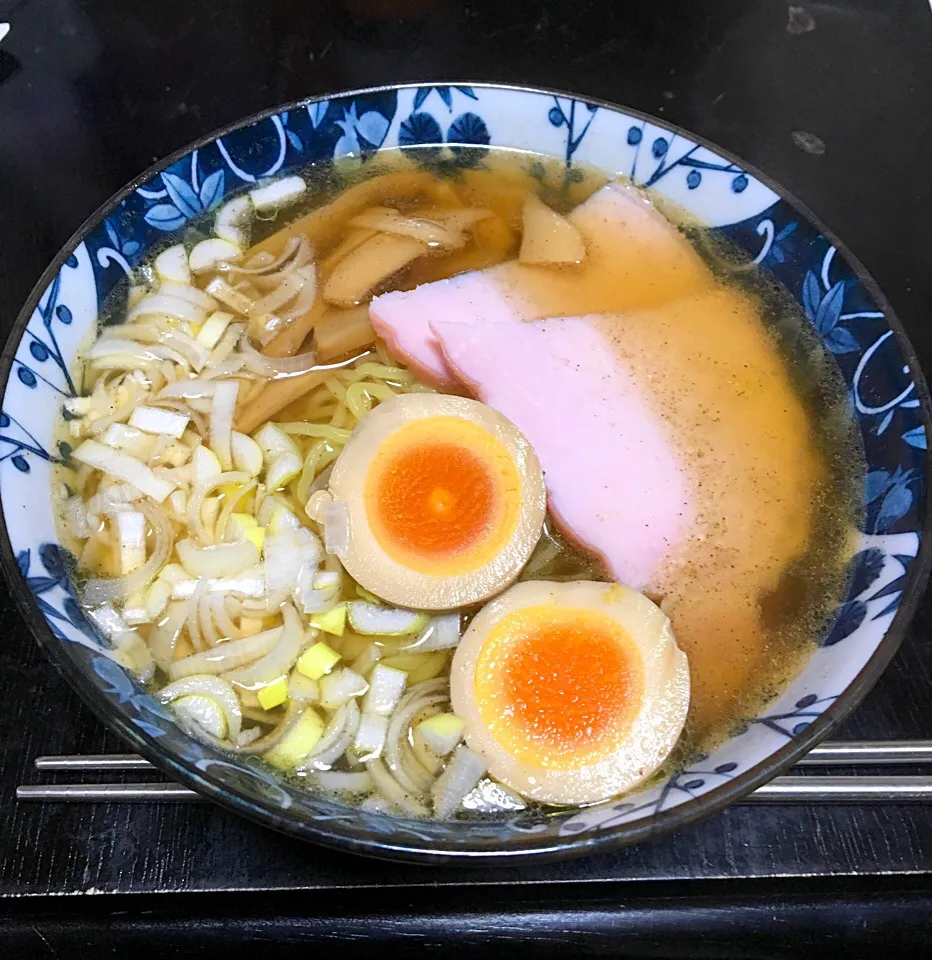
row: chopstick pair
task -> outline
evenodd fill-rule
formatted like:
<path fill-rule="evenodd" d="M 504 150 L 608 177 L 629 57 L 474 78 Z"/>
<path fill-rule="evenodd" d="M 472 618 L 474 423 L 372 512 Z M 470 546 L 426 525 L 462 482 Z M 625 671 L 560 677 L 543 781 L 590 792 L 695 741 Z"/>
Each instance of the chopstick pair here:
<path fill-rule="evenodd" d="M 856 775 L 780 776 L 743 798 L 742 803 L 784 804 L 791 803 L 826 804 L 858 804 L 863 803 L 892 804 L 932 802 L 932 775 Z M 17 799 L 27 801 L 76 802 L 198 802 L 203 799 L 199 794 L 178 783 L 153 781 L 129 783 L 30 784 L 17 787 Z M 815 748 L 798 762 L 797 767 L 828 769 L 839 767 L 864 767 L 932 764 L 932 740 L 873 741 L 827 742 Z M 39 771 L 86 773 L 130 771 L 155 771 L 154 767 L 139 755 L 90 755 L 44 756 L 36 759 L 35 768 Z"/>

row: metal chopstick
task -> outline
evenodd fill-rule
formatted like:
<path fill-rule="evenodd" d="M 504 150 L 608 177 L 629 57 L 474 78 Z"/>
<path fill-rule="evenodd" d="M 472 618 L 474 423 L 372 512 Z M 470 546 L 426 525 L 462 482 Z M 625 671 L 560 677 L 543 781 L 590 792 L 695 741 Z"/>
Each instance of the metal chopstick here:
<path fill-rule="evenodd" d="M 810 777 L 784 776 L 775 779 L 743 799 L 742 803 L 786 804 L 797 803 L 837 804 L 894 803 L 932 803 L 932 776 L 883 777 L 879 776 L 838 776 Z M 112 784 L 25 785 L 17 787 L 17 799 L 27 801 L 98 802 L 192 802 L 203 799 L 196 793 L 178 783 L 148 783 Z"/>
<path fill-rule="evenodd" d="M 155 770 L 152 764 L 141 756 L 133 754 L 106 754 L 102 755 L 78 755 L 40 756 L 33 762 L 36 770 L 49 771 L 97 772 L 110 771 L 126 771 Z"/>
<path fill-rule="evenodd" d="M 746 797 L 742 802 L 778 804 L 795 803 L 932 803 L 932 776 L 788 776 L 776 778 Z M 180 784 L 168 782 L 145 782 L 141 783 L 107 783 L 24 785 L 17 787 L 17 799 L 29 801 L 94 802 L 196 802 L 202 799 L 197 793 Z M 932 740 L 873 741 L 827 742 L 815 748 L 797 763 L 799 767 L 822 768 L 932 763 Z M 42 771 L 99 772 L 126 771 L 156 771 L 155 767 L 139 755 L 137 754 L 40 756 L 35 762 L 36 769 Z"/>
<path fill-rule="evenodd" d="M 184 802 L 199 801 L 203 799 L 195 792 L 180 784 L 168 782 L 146 782 L 144 783 L 114 784 L 107 783 L 89 784 L 24 785 L 17 786 L 17 799 L 31 801 L 102 802 Z"/>
<path fill-rule="evenodd" d="M 782 776 L 761 787 L 743 799 L 741 803 L 787 804 L 798 803 L 832 804 L 905 803 L 932 803 L 932 776 L 905 776 L 895 777 L 873 776 Z"/>
<path fill-rule="evenodd" d="M 826 742 L 816 747 L 797 762 L 798 766 L 827 767 L 851 765 L 877 766 L 932 763 L 932 740 L 906 740 L 902 741 L 876 741 Z M 106 771 L 142 771 L 155 769 L 148 761 L 137 755 L 108 754 L 104 755 L 78 755 L 44 756 L 35 759 L 35 769 L 45 771 L 99 772 Z"/>
<path fill-rule="evenodd" d="M 827 741 L 816 747 L 797 762 L 797 766 L 804 766 L 883 765 L 932 763 L 932 740 L 892 740 L 890 741 Z"/>

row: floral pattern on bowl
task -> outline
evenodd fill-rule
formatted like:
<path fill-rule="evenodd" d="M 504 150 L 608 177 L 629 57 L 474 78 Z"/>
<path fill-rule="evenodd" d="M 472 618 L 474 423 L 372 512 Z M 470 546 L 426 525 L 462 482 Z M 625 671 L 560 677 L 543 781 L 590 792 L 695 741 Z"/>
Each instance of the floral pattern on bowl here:
<path fill-rule="evenodd" d="M 759 785 L 812 746 L 863 697 L 895 650 L 928 572 L 927 392 L 913 352 L 880 292 L 858 264 L 796 203 L 740 162 L 680 131 L 642 115 L 564 94 L 488 85 L 380 88 L 289 105 L 215 134 L 143 175 L 88 221 L 45 274 L 12 332 L 3 356 L 3 400 L 0 415 L 0 501 L 3 507 L 5 568 L 23 612 L 44 648 L 100 716 L 167 773 L 258 821 L 309 839 L 374 855 L 431 859 L 570 855 L 651 836 L 718 809 Z M 169 234 L 249 184 L 331 157 L 364 163 L 379 149 L 418 145 L 463 165 L 477 163 L 488 145 L 535 151 L 562 159 L 569 179 L 584 162 L 625 176 L 662 194 L 722 233 L 788 288 L 836 359 L 848 387 L 868 463 L 865 528 L 852 567 L 852 588 L 820 646 L 784 692 L 708 757 L 630 797 L 581 809 L 515 814 L 495 820 L 436 823 L 367 812 L 304 792 L 255 761 L 234 759 L 185 735 L 162 706 L 106 655 L 106 644 L 82 613 L 68 582 L 66 557 L 57 542 L 50 489 L 53 465 L 69 457 L 68 444 L 54 441 L 54 425 L 65 399 L 80 389 L 74 359 L 108 293 Z"/>

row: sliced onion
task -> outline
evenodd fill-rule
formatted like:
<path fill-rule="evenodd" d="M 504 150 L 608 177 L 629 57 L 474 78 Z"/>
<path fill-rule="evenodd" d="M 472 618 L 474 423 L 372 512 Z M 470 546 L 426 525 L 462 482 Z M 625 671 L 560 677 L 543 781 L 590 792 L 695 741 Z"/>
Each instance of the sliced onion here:
<path fill-rule="evenodd" d="M 182 566 L 195 577 L 219 579 L 229 577 L 234 577 L 255 566 L 259 561 L 259 554 L 254 544 L 250 540 L 245 540 L 228 543 L 218 543 L 203 547 L 198 547 L 194 540 L 184 538 L 175 545 Z"/>
<path fill-rule="evenodd" d="M 154 325 L 141 322 L 133 323 L 117 324 L 105 327 L 101 333 L 98 342 L 103 343 L 114 341 L 121 342 L 125 339 L 131 341 L 137 341 L 141 343 L 158 343 L 158 329 Z"/>
<path fill-rule="evenodd" d="M 443 759 L 432 751 L 428 749 L 420 736 L 412 735 L 409 749 L 415 761 L 435 778 L 441 772 L 443 765 Z M 412 727 L 416 725 L 412 719 Z M 436 715 L 431 711 L 430 716 Z M 418 724 L 422 718 L 418 717 Z M 425 715 L 422 719 L 428 719 Z"/>
<path fill-rule="evenodd" d="M 236 743 L 220 740 L 205 731 L 192 731 L 198 738 L 222 750 L 239 755 L 261 755 L 276 746 L 291 729 L 301 716 L 304 708 L 301 704 L 289 703 L 281 720 L 274 728 L 264 735 L 252 734 L 253 728 L 240 734 Z"/>
<path fill-rule="evenodd" d="M 330 498 L 320 506 L 320 514 L 324 535 L 324 548 L 326 553 L 342 558 L 346 557 L 349 549 L 350 525 L 348 506 L 345 501 Z"/>
<path fill-rule="evenodd" d="M 216 487 L 231 483 L 241 484 L 247 483 L 252 479 L 248 473 L 237 471 L 228 471 L 213 476 L 197 484 L 188 500 L 187 513 L 188 529 L 196 535 L 197 539 L 206 544 L 214 542 L 213 538 L 206 528 L 201 515 L 201 510 L 204 500 Z"/>
<path fill-rule="evenodd" d="M 148 496 L 160 503 L 173 491 L 174 484 L 158 478 L 148 466 L 130 455 L 92 439 L 84 440 L 72 454 L 74 459 L 98 470 L 112 478 L 122 480 L 132 485 Z"/>
<path fill-rule="evenodd" d="M 445 697 L 447 702 L 449 701 L 449 680 L 442 678 L 436 678 L 431 680 L 423 681 L 410 687 L 402 696 L 393 712 L 392 719 L 398 714 L 408 710 L 409 706 L 417 701 L 421 701 L 421 705 L 410 715 L 409 723 L 416 717 L 420 710 L 424 710 L 427 701 L 439 696 Z M 431 772 L 430 766 L 425 764 L 425 769 Z M 379 647 L 378 652 L 382 653 Z"/>
<path fill-rule="evenodd" d="M 239 488 L 239 492 L 233 496 L 224 497 L 225 501 L 216 522 L 214 532 L 215 538 L 218 542 L 226 540 L 226 532 L 232 515 L 236 509 L 252 492 L 259 485 L 257 480 L 253 479 Z"/>
<path fill-rule="evenodd" d="M 318 685 L 319 693 L 319 701 L 322 707 L 327 710 L 337 710 L 351 699 L 362 696 L 368 691 L 368 683 L 364 677 L 347 667 L 339 667 L 320 678 Z"/>
<path fill-rule="evenodd" d="M 217 382 L 212 401 L 210 428 L 210 446 L 220 461 L 223 470 L 232 470 L 231 439 L 235 409 L 239 385 L 236 381 L 226 380 Z"/>
<path fill-rule="evenodd" d="M 241 732 L 236 742 L 237 746 L 242 747 L 246 747 L 252 744 L 262 736 L 262 730 L 260 726 L 255 726 Z"/>
<path fill-rule="evenodd" d="M 157 460 L 153 460 L 152 470 L 155 476 L 170 483 L 175 489 L 179 486 L 186 485 L 191 482 L 192 473 L 190 464 L 184 464 L 178 467 L 167 467 L 158 465 Z"/>
<path fill-rule="evenodd" d="M 396 709 L 403 709 L 414 700 L 433 695 L 440 692 L 448 691 L 448 680 L 441 678 L 435 678 L 435 679 L 424 681 L 414 685 L 407 690 L 397 705 Z"/>
<path fill-rule="evenodd" d="M 219 376 L 215 371 L 221 364 L 232 363 L 239 363 L 237 369 L 245 363 L 245 358 L 235 357 L 228 360 L 240 339 L 242 331 L 246 329 L 246 323 L 231 323 L 211 353 L 207 366 L 212 376 Z"/>
<path fill-rule="evenodd" d="M 247 244 L 247 232 L 244 228 L 248 226 L 254 211 L 251 199 L 248 195 L 236 197 L 224 204 L 218 211 L 214 221 L 214 235 L 240 248 L 245 248 Z M 223 261 L 217 267 L 226 265 Z"/>
<path fill-rule="evenodd" d="M 207 363 L 210 353 L 205 346 L 168 320 L 160 317 L 153 324 L 133 323 L 109 328 L 95 346 L 101 345 L 101 356 L 108 355 L 115 351 L 103 349 L 110 343 L 123 344 L 127 342 L 118 338 L 124 336 L 151 345 L 158 344 L 172 348 L 174 352 L 169 357 L 173 359 L 177 355 L 183 357 L 185 362 L 198 371 Z M 153 348 L 150 352 L 156 356 L 164 355 L 164 351 Z"/>
<path fill-rule="evenodd" d="M 89 612 L 89 616 L 109 640 L 113 649 L 112 659 L 145 681 L 149 680 L 154 672 L 155 664 L 149 649 L 137 631 L 129 627 L 111 604 L 105 604 L 98 608 Z"/>
<path fill-rule="evenodd" d="M 114 403 L 110 403 L 110 412 L 99 417 L 90 425 L 89 432 L 95 436 L 105 431 L 112 424 L 125 420 L 148 392 L 146 387 L 130 376 L 122 377 L 122 384 L 112 387 L 115 393 L 121 387 L 125 388 L 127 395 L 126 400 L 118 406 Z M 95 386 L 94 399 L 103 399 L 106 386 L 102 379 L 98 384 L 102 390 L 99 395 Z"/>
<path fill-rule="evenodd" d="M 269 595 L 283 597 L 294 593 L 298 596 L 311 587 L 320 559 L 320 545 L 315 535 L 305 528 L 299 528 L 266 537 L 264 548 L 266 582 Z"/>
<path fill-rule="evenodd" d="M 244 316 L 248 314 L 254 303 L 254 298 L 241 290 L 231 285 L 220 276 L 216 276 L 207 286 L 206 291 L 222 304 Z"/>
<path fill-rule="evenodd" d="M 226 678 L 236 685 L 249 689 L 266 685 L 289 673 L 300 653 L 305 638 L 300 617 L 292 604 L 285 604 L 282 609 L 284 623 L 277 643 L 266 655 L 248 667 L 238 669 L 226 674 Z"/>
<path fill-rule="evenodd" d="M 370 642 L 350 665 L 353 671 L 365 677 L 373 667 L 381 660 L 384 653 L 383 647 L 375 642 Z"/>
<path fill-rule="evenodd" d="M 232 747 L 228 744 L 218 742 L 219 747 L 241 755 L 260 755 L 270 750 L 280 742 L 302 716 L 304 709 L 304 704 L 289 702 L 284 715 L 279 723 L 271 731 L 247 744 L 238 744 Z"/>
<path fill-rule="evenodd" d="M 277 313 L 284 307 L 295 299 L 308 283 L 316 285 L 316 271 L 311 263 L 288 271 L 276 288 L 256 301 L 250 311 L 250 315 L 259 317 Z"/>
<path fill-rule="evenodd" d="M 311 679 L 293 669 L 287 683 L 288 697 L 293 700 L 298 700 L 305 703 L 319 703 L 320 697 L 319 682 Z"/>
<path fill-rule="evenodd" d="M 357 633 L 369 635 L 399 636 L 414 633 L 423 624 L 425 617 L 421 612 L 384 606 L 361 600 L 348 602 L 348 615 L 350 624 Z"/>
<path fill-rule="evenodd" d="M 418 817 L 425 817 L 429 815 L 429 809 L 403 789 L 389 772 L 380 759 L 365 761 L 365 767 L 372 776 L 378 788 L 385 797 L 405 812 Z"/>
<path fill-rule="evenodd" d="M 232 741 L 237 742 L 241 730 L 242 716 L 239 700 L 233 688 L 227 681 L 212 675 L 194 675 L 168 684 L 158 692 L 157 697 L 165 705 L 183 696 L 196 695 L 209 697 L 217 702 L 226 716 L 228 737 Z"/>
<path fill-rule="evenodd" d="M 483 777 L 479 783 L 464 799 L 462 803 L 463 808 L 467 810 L 490 815 L 518 812 L 527 809 L 527 803 L 517 794 L 495 781 Z"/>
<path fill-rule="evenodd" d="M 148 646 L 139 634 L 134 630 L 118 638 L 113 653 L 113 659 L 123 667 L 131 672 L 142 682 L 148 682 L 152 677 L 155 671 L 155 664 Z"/>
<path fill-rule="evenodd" d="M 376 787 L 371 774 L 367 771 L 356 772 L 352 773 L 335 771 L 320 771 L 314 775 L 314 780 L 322 789 L 337 792 L 353 794 L 369 793 Z"/>
<path fill-rule="evenodd" d="M 210 352 L 202 343 L 180 330 L 162 326 L 159 331 L 159 342 L 176 350 L 184 357 L 195 371 L 200 371 L 209 360 Z"/>
<path fill-rule="evenodd" d="M 312 351 L 290 357 L 276 358 L 267 357 L 255 349 L 249 341 L 248 336 L 244 333 L 239 345 L 239 349 L 245 359 L 247 368 L 261 376 L 278 379 L 306 373 L 314 369 L 317 363 L 316 353 Z"/>
<path fill-rule="evenodd" d="M 172 440 L 180 439 L 187 428 L 190 417 L 182 401 L 155 401 L 151 404 L 141 405 L 133 411 L 125 428 L 129 436 L 131 431 L 141 431 L 145 434 L 156 435 L 158 443 L 169 446 Z M 119 427 L 124 425 L 113 425 L 107 436 L 109 440 L 111 433 L 119 433 Z"/>
<path fill-rule="evenodd" d="M 206 733 L 218 739 L 225 739 L 228 734 L 228 723 L 224 711 L 215 699 L 199 695 L 191 695 L 177 699 L 172 706 L 172 710 L 179 725 L 192 736 L 199 737 Z"/>
<path fill-rule="evenodd" d="M 215 648 L 172 662 L 168 671 L 170 676 L 174 680 L 201 673 L 218 675 L 227 672 L 253 662 L 266 655 L 278 643 L 283 627 L 276 627 L 252 636 L 220 644 Z"/>
<path fill-rule="evenodd" d="M 179 298 L 191 302 L 205 311 L 215 310 L 217 305 L 216 301 L 203 291 L 189 283 L 182 283 L 171 281 L 162 281 L 156 293 Z"/>
<path fill-rule="evenodd" d="M 272 271 L 270 267 L 268 272 L 263 272 L 251 278 L 251 282 L 260 290 L 269 291 L 276 289 L 287 276 L 295 270 L 304 266 L 311 260 L 312 249 L 309 244 L 306 249 L 299 248 L 290 262 L 277 271 Z"/>
<path fill-rule="evenodd" d="M 199 378 L 194 378 L 187 380 L 182 380 L 169 384 L 162 388 L 156 396 L 156 400 L 173 399 L 195 399 L 212 397 L 216 385 L 213 381 Z"/>
<path fill-rule="evenodd" d="M 335 719 L 341 712 L 345 715 L 337 736 L 325 748 L 321 749 L 318 744 L 312 752 L 309 758 L 310 765 L 313 769 L 326 770 L 342 756 L 350 746 L 358 728 L 360 720 L 360 712 L 357 702 L 351 699 L 334 714 Z"/>
<path fill-rule="evenodd" d="M 146 346 L 135 344 L 133 350 L 124 349 L 125 345 L 131 341 L 104 341 L 99 342 L 93 349 L 96 355 L 88 359 L 96 371 L 110 370 L 119 371 L 146 371 L 154 376 L 158 374 L 161 362 L 167 360 L 186 368 L 189 362 L 184 355 L 167 346 L 155 344 Z"/>
<path fill-rule="evenodd" d="M 173 542 L 173 534 L 170 520 L 164 510 L 155 504 L 142 500 L 137 507 L 146 517 L 153 534 L 153 547 L 152 552 L 145 564 L 137 570 L 126 576 L 113 579 L 95 578 L 88 581 L 84 588 L 83 595 L 86 604 L 92 607 L 124 598 L 145 588 L 155 577 L 169 557 Z"/>
<path fill-rule="evenodd" d="M 150 315 L 169 316 L 197 325 L 204 321 L 205 309 L 185 298 L 156 293 L 145 297 L 129 312 L 128 319 L 132 323 L 137 317 Z"/>
<path fill-rule="evenodd" d="M 65 524 L 70 535 L 77 539 L 85 539 L 90 536 L 91 530 L 88 521 L 88 508 L 83 499 L 79 494 L 66 499 L 63 509 Z"/>
<path fill-rule="evenodd" d="M 236 353 L 228 360 L 220 361 L 213 365 L 208 364 L 203 377 L 213 380 L 234 377 L 239 380 L 252 380 L 263 379 L 251 371 L 245 370 L 246 358 Z M 206 402 L 201 399 L 201 403 Z"/>
<path fill-rule="evenodd" d="M 281 207 L 294 203 L 307 190 L 307 183 L 301 176 L 293 175 L 262 183 L 252 188 L 248 194 L 258 214 L 271 212 L 274 216 Z"/>
<path fill-rule="evenodd" d="M 390 207 L 374 207 L 354 217 L 349 222 L 350 226 L 407 236 L 423 242 L 432 247 L 442 247 L 453 249 L 463 246 L 466 238 L 461 234 L 433 220 L 419 217 L 409 217 Z"/>
<path fill-rule="evenodd" d="M 224 596 L 223 598 L 225 611 L 227 615 L 233 618 L 241 617 L 243 611 L 242 610 L 243 605 L 241 600 L 237 597 L 233 596 Z"/>
<path fill-rule="evenodd" d="M 308 251 L 305 261 L 311 256 L 311 249 L 307 237 L 290 237 L 281 255 L 278 258 L 262 264 L 248 265 L 254 262 L 260 255 L 247 262 L 247 267 L 225 263 L 221 263 L 218 268 L 222 272 L 227 273 L 231 276 L 257 276 L 277 271 L 303 250 Z"/>
<path fill-rule="evenodd" d="M 224 596 L 218 592 L 208 597 L 213 618 L 215 623 L 226 639 L 238 639 L 240 635 L 240 630 L 234 623 L 227 609 L 228 602 L 234 598 Z"/>
<path fill-rule="evenodd" d="M 487 768 L 485 760 L 467 746 L 461 744 L 456 749 L 446 767 L 432 787 L 431 793 L 434 803 L 434 814 L 439 820 L 448 819 L 460 806 L 465 798 L 474 788 L 485 773 Z"/>
<path fill-rule="evenodd" d="M 104 635 L 109 639 L 114 639 L 117 635 L 128 632 L 130 629 L 121 616 L 110 603 L 106 603 L 89 612 L 89 616 Z"/>
<path fill-rule="evenodd" d="M 232 578 L 213 578 L 203 581 L 206 585 L 206 592 L 223 596 L 231 594 L 238 594 L 256 601 L 262 601 L 262 609 L 266 609 L 267 589 L 262 566 L 258 566 L 236 577 Z M 174 599 L 186 599 L 191 597 L 197 586 L 202 581 L 191 579 L 176 581 L 172 586 L 172 595 Z"/>
<path fill-rule="evenodd" d="M 148 642 L 155 662 L 160 669 L 167 673 L 174 659 L 174 651 L 179 636 L 184 627 L 188 614 L 188 603 L 181 601 L 169 602 L 166 615 L 149 633 Z"/>
<path fill-rule="evenodd" d="M 208 648 L 216 647 L 221 640 L 213 615 L 212 600 L 217 598 L 204 595 L 199 599 L 197 616 L 203 640 Z"/>
<path fill-rule="evenodd" d="M 346 726 L 348 710 L 348 705 L 344 704 L 332 714 L 320 738 L 307 758 L 308 761 L 312 760 L 315 756 L 329 752 L 331 748 L 341 737 Z"/>
<path fill-rule="evenodd" d="M 164 398 L 161 396 L 162 390 L 159 395 L 149 403 L 151 406 L 174 410 L 182 413 L 190 417 L 197 432 L 202 437 L 207 436 L 207 427 L 204 419 L 191 401 L 187 402 L 170 398 Z"/>
<path fill-rule="evenodd" d="M 455 648 L 460 640 L 460 613 L 452 613 L 434 616 L 413 642 L 401 649 L 422 653 Z"/>
<path fill-rule="evenodd" d="M 313 263 L 299 269 L 307 272 L 309 278 L 301 289 L 299 294 L 287 313 L 282 314 L 282 319 L 287 323 L 303 315 L 312 308 L 316 300 L 317 288 L 316 272 Z"/>
<path fill-rule="evenodd" d="M 267 251 L 261 250 L 245 260 L 245 266 L 251 270 L 260 271 L 271 267 L 277 259 L 272 254 Z M 297 238 L 291 237 L 286 244 L 286 253 L 281 255 L 282 259 L 286 256 L 291 244 L 297 243 Z"/>
<path fill-rule="evenodd" d="M 401 748 L 401 761 L 402 767 L 409 776 L 417 782 L 427 773 L 427 790 L 440 773 L 440 764 L 423 763 L 419 754 L 415 752 L 411 744 L 402 741 Z M 418 722 L 441 711 L 440 706 L 426 710 L 421 710 L 417 715 Z"/>
<path fill-rule="evenodd" d="M 187 604 L 186 626 L 189 639 L 194 650 L 198 652 L 204 651 L 205 643 L 201 633 L 198 613 L 200 601 L 206 590 L 206 581 L 198 580 L 195 589 Z"/>
<path fill-rule="evenodd" d="M 305 614 L 313 614 L 326 612 L 333 608 L 338 601 L 339 589 L 323 589 L 309 588 L 300 593 L 300 603 Z"/>
<path fill-rule="evenodd" d="M 402 741 L 407 739 L 408 733 L 412 718 L 424 708 L 449 703 L 449 694 L 441 692 L 411 699 L 406 705 L 397 707 L 390 720 L 386 740 L 384 759 L 389 770 L 402 787 L 413 793 L 425 793 L 430 789 L 434 778 L 425 770 L 419 770 L 403 763 L 402 754 Z"/>
<path fill-rule="evenodd" d="M 276 315 L 270 315 L 259 331 L 257 338 L 261 346 L 265 346 L 288 326 L 292 322 L 307 313 L 314 306 L 317 289 L 316 280 L 306 282 L 297 297 L 286 312 Z M 313 269 L 313 265 L 301 269 L 308 270 Z"/>
<path fill-rule="evenodd" d="M 112 338 L 108 336 L 103 336 L 89 350 L 86 356 L 90 360 L 113 357 L 126 358 L 131 361 L 138 359 L 141 363 L 152 362 L 161 359 L 160 355 L 148 348 L 144 349 L 140 343 L 135 340 Z"/>

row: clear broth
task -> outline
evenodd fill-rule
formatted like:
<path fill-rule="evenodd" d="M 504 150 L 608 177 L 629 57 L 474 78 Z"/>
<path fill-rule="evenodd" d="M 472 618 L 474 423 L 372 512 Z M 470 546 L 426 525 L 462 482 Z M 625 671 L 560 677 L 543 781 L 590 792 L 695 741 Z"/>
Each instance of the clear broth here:
<path fill-rule="evenodd" d="M 724 244 L 718 236 L 666 204 L 658 204 L 689 239 L 702 267 L 744 304 L 752 304 L 761 342 L 774 350 L 803 416 L 815 467 L 804 510 L 807 516 L 804 546 L 753 599 L 759 610 L 760 631 L 751 646 L 739 631 L 706 631 L 698 643 L 685 634 L 677 635 L 690 656 L 694 690 L 702 690 L 701 705 L 693 707 L 680 745 L 665 766 L 665 772 L 691 755 L 707 751 L 757 713 L 798 671 L 824 634 L 846 587 L 852 532 L 862 517 L 863 458 L 841 377 L 832 358 L 789 293 L 749 262 L 745 254 Z M 427 188 L 379 196 L 321 225 L 313 239 L 324 276 L 328 257 L 347 239 L 349 217 L 370 205 L 389 205 L 404 210 L 427 201 L 441 208 L 447 202 L 489 208 L 496 216 L 460 250 L 446 256 L 423 258 L 398 274 L 382 289 L 409 289 L 426 282 L 506 262 L 517 253 L 523 200 L 532 191 L 557 210 L 569 212 L 607 182 L 606 173 L 533 155 L 496 149 L 445 159 L 432 150 L 385 151 L 363 164 L 357 160 L 311 166 L 303 172 L 309 183 L 308 201 L 254 227 L 253 244 L 275 246 L 277 233 L 290 222 L 339 198 L 350 188 L 380 173 L 430 173 Z M 654 287 L 647 281 L 633 304 L 630 289 L 620 298 L 619 281 L 591 284 L 583 296 L 566 294 L 563 279 L 544 278 L 538 293 L 552 315 L 651 307 Z M 593 559 L 567 543 L 550 522 L 524 573 L 524 579 L 607 579 Z M 314 417 L 322 399 L 313 391 L 271 418 L 279 422 Z M 117 321 L 125 312 L 129 284 L 121 284 L 108 299 L 101 314 L 101 325 Z M 208 235 L 207 221 L 188 225 L 181 238 L 192 243 Z M 71 472 L 64 468 L 59 478 L 70 492 Z M 654 350 L 653 364 L 663 374 L 664 358 Z M 690 277 L 679 274 L 672 281 L 689 287 Z M 343 644 L 346 657 L 352 657 L 352 636 Z M 365 350 L 356 363 L 365 362 L 372 354 Z M 630 342 L 618 347 L 632 357 Z M 62 543 L 70 543 L 61 523 Z M 675 420 L 677 411 L 660 411 Z"/>

